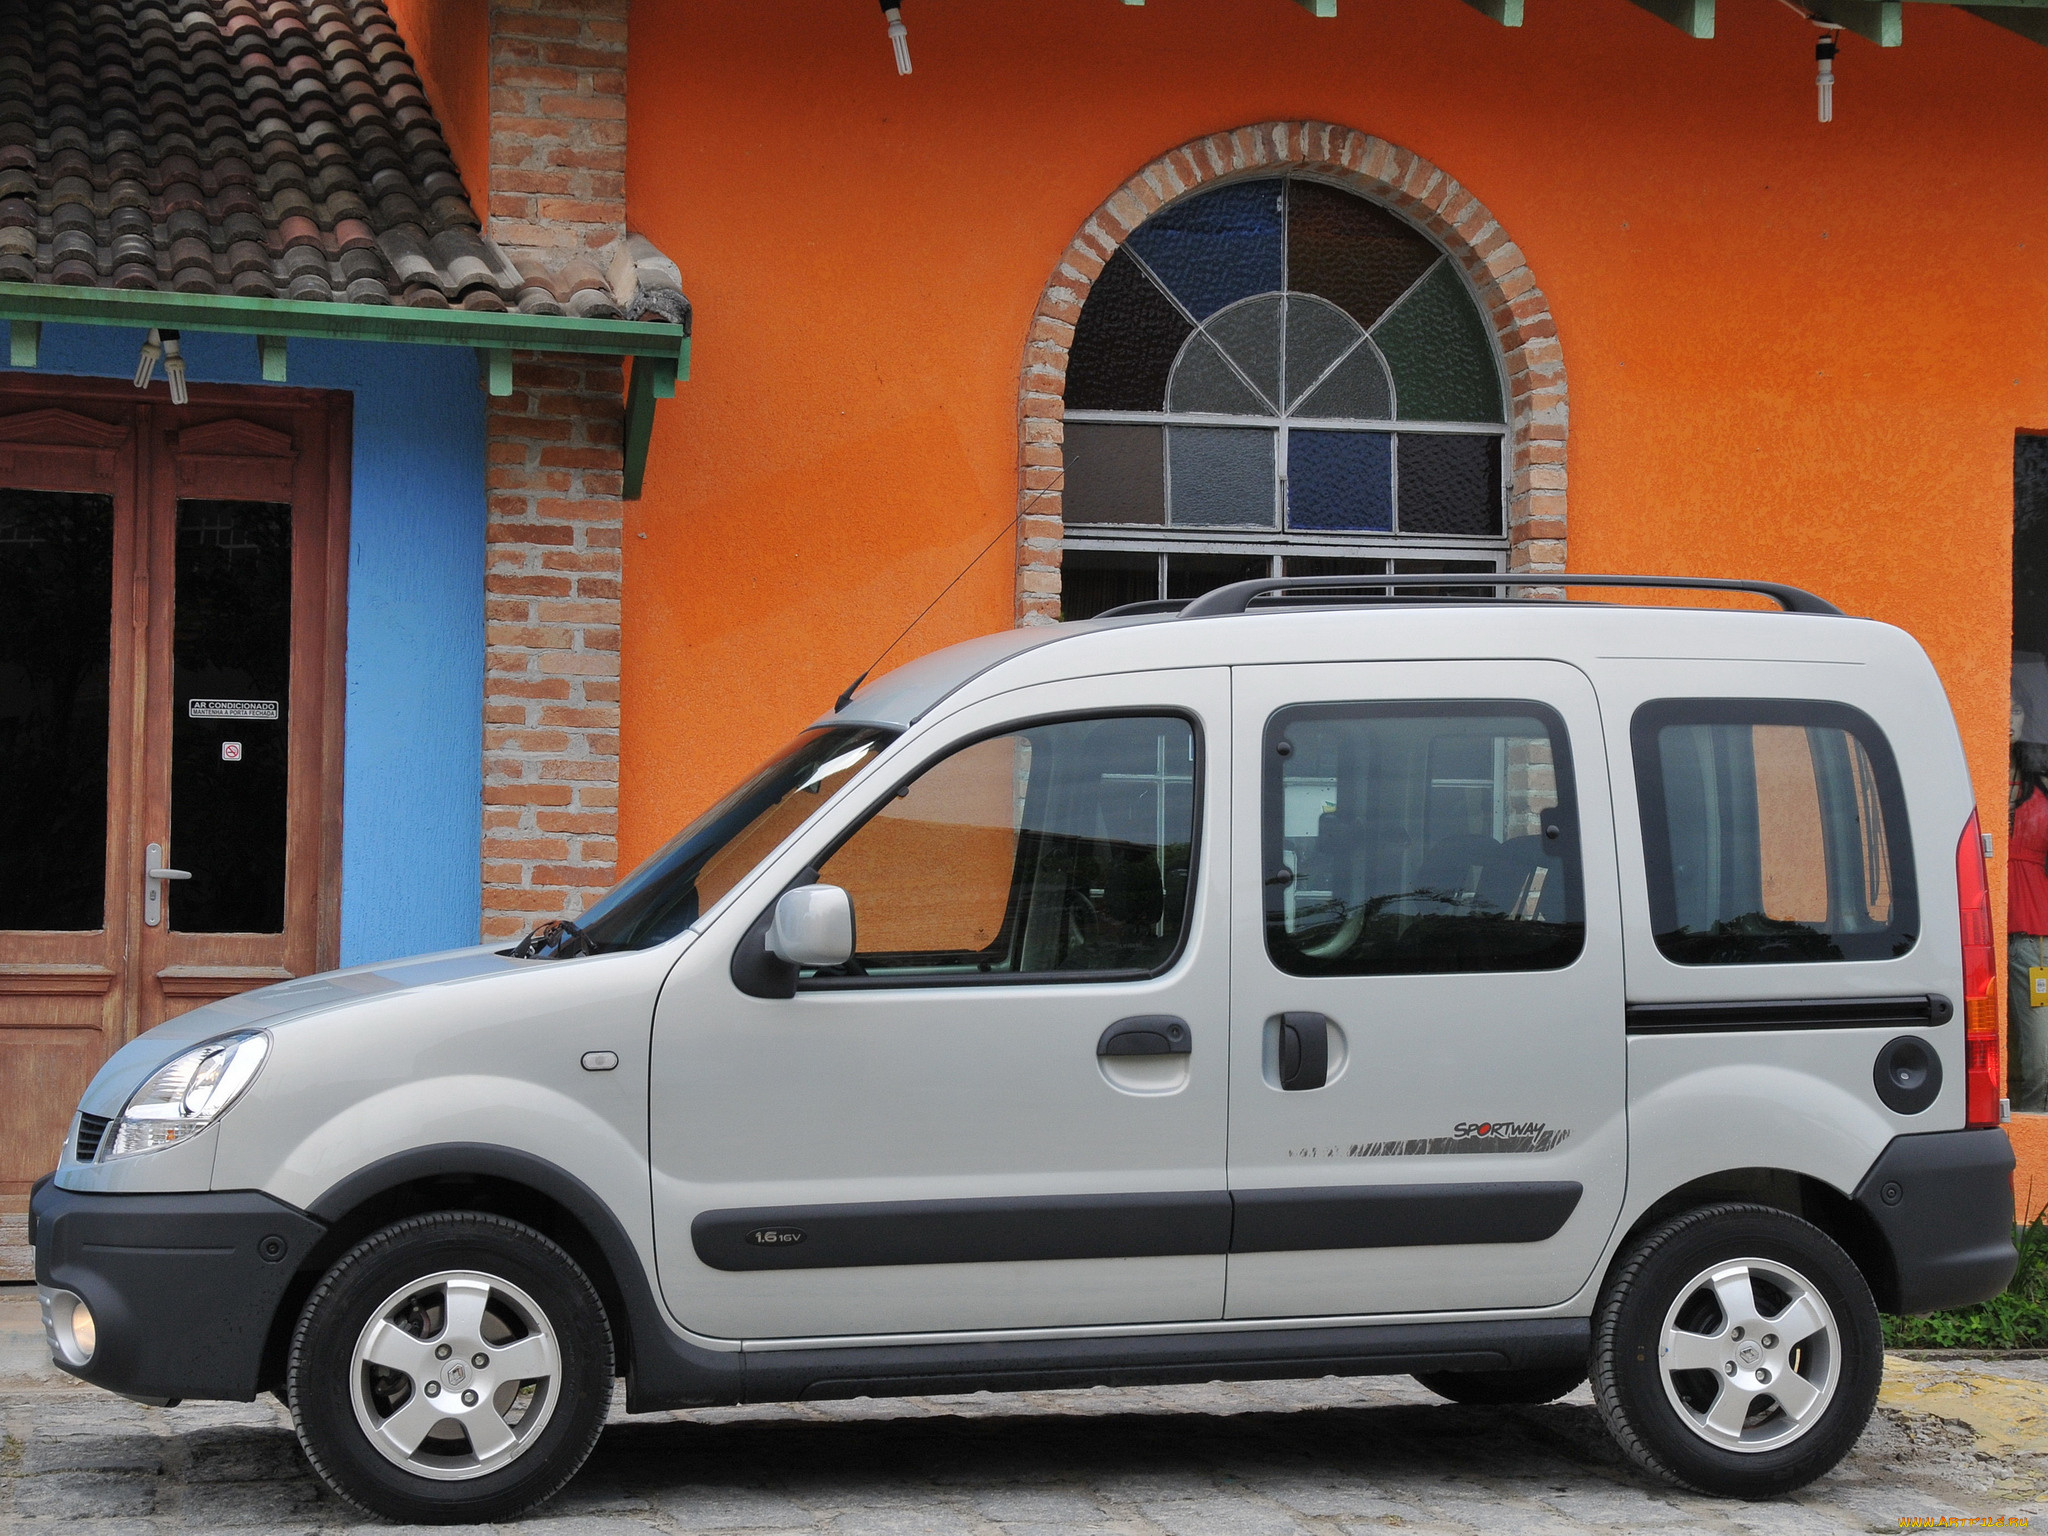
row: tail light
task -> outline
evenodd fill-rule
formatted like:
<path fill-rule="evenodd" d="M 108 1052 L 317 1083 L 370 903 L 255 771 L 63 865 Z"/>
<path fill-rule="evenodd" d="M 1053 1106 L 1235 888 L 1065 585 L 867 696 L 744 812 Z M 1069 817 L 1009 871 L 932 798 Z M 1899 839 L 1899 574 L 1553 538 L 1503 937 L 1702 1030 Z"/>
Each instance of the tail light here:
<path fill-rule="evenodd" d="M 1996 1127 L 2000 1122 L 1999 1036 L 1995 990 L 1996 971 L 1991 904 L 1978 817 L 1973 809 L 1957 849 L 1959 918 L 1964 979 L 1966 1122 L 1969 1128 Z"/>

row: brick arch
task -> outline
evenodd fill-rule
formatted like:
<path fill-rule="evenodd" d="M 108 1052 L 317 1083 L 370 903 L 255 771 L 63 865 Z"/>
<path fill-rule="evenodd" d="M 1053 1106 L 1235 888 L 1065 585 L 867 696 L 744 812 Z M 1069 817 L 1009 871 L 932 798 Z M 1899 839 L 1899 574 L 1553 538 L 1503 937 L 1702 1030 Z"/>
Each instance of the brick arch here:
<path fill-rule="evenodd" d="M 1518 248 L 1482 203 L 1439 167 L 1406 149 L 1353 129 L 1314 121 L 1273 121 L 1194 139 L 1153 161 L 1112 194 L 1081 226 L 1043 291 L 1027 336 L 1020 397 L 1021 472 L 1016 622 L 1021 626 L 1057 622 L 1060 590 L 1062 438 L 1068 349 L 1082 307 L 1108 259 L 1146 218 L 1171 202 L 1230 180 L 1300 172 L 1355 192 L 1399 213 L 1433 237 L 1460 267 L 1485 310 L 1503 360 L 1509 400 L 1507 446 L 1509 568 L 1541 572 L 1565 570 L 1568 397 L 1560 345 L 1548 304 Z"/>

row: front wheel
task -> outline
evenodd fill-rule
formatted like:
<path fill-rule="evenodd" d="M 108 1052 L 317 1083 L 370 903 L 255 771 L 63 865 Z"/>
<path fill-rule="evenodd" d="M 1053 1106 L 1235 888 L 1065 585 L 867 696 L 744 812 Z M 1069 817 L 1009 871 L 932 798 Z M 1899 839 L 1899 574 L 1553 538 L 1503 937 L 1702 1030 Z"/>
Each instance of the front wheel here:
<path fill-rule="evenodd" d="M 584 1272 L 560 1247 L 532 1228 L 485 1213 L 442 1213 L 403 1220 L 371 1236 L 344 1256 L 317 1286 L 301 1313 L 289 1358 L 288 1399 L 301 1442 L 315 1469 L 338 1495 L 363 1511 L 406 1523 L 482 1522 L 515 1516 L 554 1494 L 576 1473 L 594 1446 L 610 1403 L 613 1350 L 602 1304 Z"/>
<path fill-rule="evenodd" d="M 1846 1253 L 1821 1230 L 1780 1210 L 1752 1205 L 1719 1205 L 1688 1212 L 1647 1233 L 1619 1265 L 1596 1314 L 1591 1374 L 1595 1399 L 1615 1439 L 1632 1459 L 1667 1480 L 1711 1494 L 1755 1500 L 1805 1486 L 1835 1466 L 1859 1438 L 1873 1410 L 1883 1370 L 1880 1322 L 1868 1285 Z"/>

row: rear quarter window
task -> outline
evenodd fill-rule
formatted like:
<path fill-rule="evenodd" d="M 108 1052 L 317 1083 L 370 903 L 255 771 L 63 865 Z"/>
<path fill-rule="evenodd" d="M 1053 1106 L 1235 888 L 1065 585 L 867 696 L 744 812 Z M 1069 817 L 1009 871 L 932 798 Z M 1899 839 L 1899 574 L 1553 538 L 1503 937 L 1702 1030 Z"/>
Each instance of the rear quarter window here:
<path fill-rule="evenodd" d="M 1654 940 L 1667 959 L 1689 966 L 1891 959 L 1908 952 L 1917 938 L 1919 913 L 1906 809 L 1894 754 L 1874 720 L 1853 707 L 1827 701 L 1694 698 L 1653 700 L 1637 709 L 1631 727 Z"/>

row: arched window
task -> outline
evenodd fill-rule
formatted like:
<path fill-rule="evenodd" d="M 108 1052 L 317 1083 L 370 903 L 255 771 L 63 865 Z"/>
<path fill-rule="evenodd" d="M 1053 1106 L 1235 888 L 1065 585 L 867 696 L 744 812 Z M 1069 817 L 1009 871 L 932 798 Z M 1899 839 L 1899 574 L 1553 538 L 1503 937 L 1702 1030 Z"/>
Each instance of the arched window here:
<path fill-rule="evenodd" d="M 1498 571 L 1507 556 L 1502 461 L 1506 417 L 1501 366 L 1490 329 L 1453 262 L 1420 231 L 1377 204 L 1319 181 L 1289 176 L 1235 182 L 1171 203 L 1137 228 L 1096 278 L 1076 325 L 1065 380 L 1063 617 L 1082 618 L 1125 601 L 1196 595 L 1224 582 L 1258 576 Z"/>

